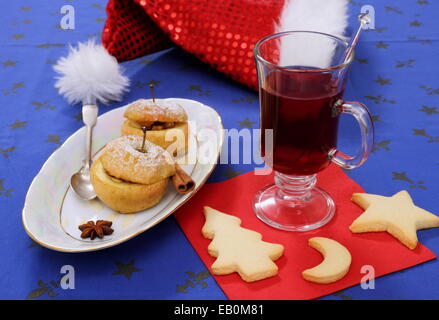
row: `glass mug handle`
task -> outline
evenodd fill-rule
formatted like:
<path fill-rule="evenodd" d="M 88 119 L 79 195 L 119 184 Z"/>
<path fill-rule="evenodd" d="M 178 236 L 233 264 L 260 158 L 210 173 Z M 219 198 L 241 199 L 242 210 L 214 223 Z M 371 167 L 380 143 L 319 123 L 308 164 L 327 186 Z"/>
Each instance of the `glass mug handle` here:
<path fill-rule="evenodd" d="M 367 159 L 372 149 L 374 141 L 374 128 L 371 116 L 365 105 L 359 102 L 344 101 L 339 101 L 334 107 L 337 114 L 343 113 L 352 115 L 357 121 L 360 127 L 361 133 L 361 147 L 357 154 L 354 157 L 343 154 L 338 156 L 339 150 L 333 148 L 328 154 L 328 158 L 333 162 L 345 169 L 352 169 L 361 166 Z"/>

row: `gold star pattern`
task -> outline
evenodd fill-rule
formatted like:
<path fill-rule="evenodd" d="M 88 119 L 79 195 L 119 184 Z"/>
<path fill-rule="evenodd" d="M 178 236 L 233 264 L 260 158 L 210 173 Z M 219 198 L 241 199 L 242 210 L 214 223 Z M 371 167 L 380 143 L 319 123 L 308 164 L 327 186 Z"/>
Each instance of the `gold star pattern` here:
<path fill-rule="evenodd" d="M 379 33 L 380 33 L 388 29 L 388 27 L 378 27 L 380 28 L 371 29 L 369 30 L 374 30 Z"/>
<path fill-rule="evenodd" d="M 232 103 L 234 103 L 245 102 L 249 104 L 253 104 L 254 102 L 258 100 L 258 97 L 252 96 L 247 96 L 237 99 L 232 99 Z"/>
<path fill-rule="evenodd" d="M 429 143 L 436 142 L 439 142 L 439 137 L 434 137 L 431 135 L 427 133 L 425 129 L 412 129 L 413 131 L 413 135 L 416 136 L 421 136 L 429 138 L 430 139 L 426 141 Z"/>
<path fill-rule="evenodd" d="M 15 94 L 17 90 L 17 89 L 25 87 L 25 83 L 23 82 L 19 82 L 21 83 L 14 83 L 12 87 L 12 89 L 2 89 L 2 92 L 5 94 L 3 95 L 8 95 L 12 93 Z"/>
<path fill-rule="evenodd" d="M 374 143 L 374 145 L 372 151 L 373 152 L 375 152 L 381 150 L 390 151 L 390 148 L 387 146 L 392 142 L 389 140 L 385 140 L 380 142 Z"/>
<path fill-rule="evenodd" d="M 47 140 L 45 140 L 45 142 L 49 142 L 54 143 L 58 145 L 60 144 L 60 137 L 56 135 L 49 135 Z"/>
<path fill-rule="evenodd" d="M 369 60 L 368 62 L 368 59 L 356 58 L 354 59 L 359 62 L 361 64 L 368 64 Z"/>
<path fill-rule="evenodd" d="M 101 23 L 105 21 L 105 19 L 103 18 L 95 18 L 95 22 Z"/>
<path fill-rule="evenodd" d="M 418 136 L 431 137 L 429 134 L 428 135 L 425 129 L 413 129 L 413 134 L 414 136 Z"/>
<path fill-rule="evenodd" d="M 9 197 L 11 196 L 11 192 L 15 190 L 12 188 L 5 188 L 4 185 L 4 179 L 0 179 L 0 196 L 4 195 L 5 197 Z"/>
<path fill-rule="evenodd" d="M 427 0 L 419 0 L 416 2 L 420 5 L 425 5 L 429 3 Z"/>
<path fill-rule="evenodd" d="M 439 113 L 436 108 L 437 107 L 429 107 L 424 105 L 420 110 L 421 112 L 425 112 L 428 115 L 439 114 Z"/>
<path fill-rule="evenodd" d="M 375 45 L 377 47 L 375 48 L 383 49 L 387 49 L 389 45 L 381 41 L 379 42 Z"/>
<path fill-rule="evenodd" d="M 339 297 L 343 300 L 352 300 L 352 297 L 347 295 L 345 295 L 343 290 L 333 293 L 333 296 Z"/>
<path fill-rule="evenodd" d="M 53 47 L 62 47 L 66 44 L 60 43 L 45 43 L 47 44 L 42 44 L 34 46 L 37 48 L 45 49 Z"/>
<path fill-rule="evenodd" d="M 439 88 L 435 89 L 430 87 L 428 87 L 424 85 L 420 85 L 419 88 L 424 89 L 427 93 L 429 95 L 438 94 L 439 96 Z"/>
<path fill-rule="evenodd" d="M 210 96 L 211 92 L 211 90 L 204 90 L 198 85 L 190 85 L 187 90 L 194 91 L 198 92 L 198 96 Z"/>
<path fill-rule="evenodd" d="M 412 64 L 417 60 L 411 59 L 404 61 L 397 61 L 397 64 L 395 66 L 396 68 L 411 67 L 412 67 Z"/>
<path fill-rule="evenodd" d="M 7 61 L 2 62 L 3 66 L 6 67 L 11 67 L 16 66 L 16 61 L 9 60 L 5 60 Z"/>
<path fill-rule="evenodd" d="M 187 88 L 191 91 L 197 91 L 201 92 L 202 90 L 200 86 L 198 85 L 191 85 Z"/>
<path fill-rule="evenodd" d="M 0 148 L 0 152 L 5 158 L 9 158 L 10 154 L 8 154 L 16 149 L 16 147 L 10 147 L 5 149 Z"/>
<path fill-rule="evenodd" d="M 192 272 L 185 272 L 189 277 L 191 279 L 186 279 L 185 283 L 182 285 L 176 285 L 176 292 L 187 293 L 187 288 L 189 287 L 193 288 L 197 285 L 200 285 L 203 289 L 207 287 L 207 282 L 203 281 L 204 280 L 210 276 L 209 272 L 206 270 L 207 271 L 202 271 L 198 273 Z"/>
<path fill-rule="evenodd" d="M 422 23 L 416 20 L 411 22 L 408 24 L 412 27 L 419 27 L 423 24 Z"/>
<path fill-rule="evenodd" d="M 112 273 L 114 275 L 123 275 L 129 280 L 130 280 L 133 273 L 135 272 L 139 272 L 143 269 L 136 268 L 134 265 L 135 261 L 133 260 L 132 260 L 126 264 L 124 264 L 119 262 L 115 262 L 118 268 L 119 269 Z"/>
<path fill-rule="evenodd" d="M 397 13 L 398 14 L 402 14 L 402 12 L 399 8 L 395 7 L 386 6 L 384 7 L 386 11 L 391 12 Z"/>
<path fill-rule="evenodd" d="M 250 121 L 250 119 L 248 118 L 244 119 L 246 120 L 241 121 L 237 121 L 238 125 L 239 123 L 239 128 L 243 128 L 245 127 L 249 128 L 253 128 L 253 125 L 257 123 L 254 121 Z"/>
<path fill-rule="evenodd" d="M 151 85 L 155 87 L 156 86 L 159 84 L 160 84 L 161 81 L 153 79 L 147 82 L 136 81 L 133 85 L 133 87 L 138 88 L 144 89 L 143 88 L 151 86 Z"/>
<path fill-rule="evenodd" d="M 27 123 L 27 121 L 22 121 L 16 120 L 13 124 L 9 125 L 11 128 L 12 129 L 20 129 L 25 128 L 25 126 Z"/>
<path fill-rule="evenodd" d="M 82 112 L 80 112 L 76 115 L 72 117 L 78 121 L 82 121 L 83 119 Z"/>
<path fill-rule="evenodd" d="M 416 231 L 422 229 L 439 227 L 439 217 L 415 205 L 407 191 L 403 190 L 390 197 L 363 193 L 354 193 L 351 200 L 365 210 L 352 224 L 349 228 L 353 233 L 376 232 L 387 232 L 397 239 L 411 250 L 415 249 L 418 242 Z"/>
<path fill-rule="evenodd" d="M 20 7 L 20 10 L 24 11 L 27 12 L 25 11 L 29 11 L 33 8 L 29 7 Z"/>
<path fill-rule="evenodd" d="M 16 40 L 18 40 L 24 38 L 24 35 L 22 34 L 13 34 L 12 37 L 13 38 Z"/>
<path fill-rule="evenodd" d="M 375 80 L 373 80 L 383 86 L 384 85 L 391 84 L 391 80 L 392 79 L 379 77 Z"/>
<path fill-rule="evenodd" d="M 41 280 L 39 280 L 37 284 L 38 284 L 38 288 L 34 290 L 28 294 L 27 299 L 34 299 L 43 296 L 47 293 L 48 296 L 52 298 L 58 296 L 58 294 L 55 290 L 59 288 L 60 284 L 60 281 L 51 281 L 48 283 L 46 283 Z"/>
<path fill-rule="evenodd" d="M 20 24 L 24 24 L 26 25 L 31 23 L 32 21 L 28 19 L 27 19 L 25 20 L 24 20 L 16 22 L 12 22 L 11 24 L 12 26 L 16 26 Z"/>
<path fill-rule="evenodd" d="M 414 188 L 418 187 L 421 189 L 426 190 L 425 183 L 424 181 L 418 181 L 417 183 L 411 179 L 407 176 L 406 172 L 392 172 L 393 177 L 392 180 L 399 181 L 404 181 L 408 183 L 409 183 L 409 188 L 413 189 Z"/>
<path fill-rule="evenodd" d="M 43 108 L 46 109 L 52 110 L 56 109 L 56 106 L 50 105 L 48 101 L 40 102 L 36 101 L 32 101 L 31 104 L 35 106 L 35 110 L 39 110 Z"/>
<path fill-rule="evenodd" d="M 392 180 L 398 180 L 405 181 L 410 183 L 414 183 L 413 180 L 409 179 L 406 174 L 405 172 L 392 172 L 393 177 Z"/>
<path fill-rule="evenodd" d="M 418 41 L 422 44 L 425 45 L 430 44 L 433 42 L 429 39 L 418 39 L 418 38 L 414 36 L 411 36 L 407 38 L 408 40 L 413 41 Z"/>

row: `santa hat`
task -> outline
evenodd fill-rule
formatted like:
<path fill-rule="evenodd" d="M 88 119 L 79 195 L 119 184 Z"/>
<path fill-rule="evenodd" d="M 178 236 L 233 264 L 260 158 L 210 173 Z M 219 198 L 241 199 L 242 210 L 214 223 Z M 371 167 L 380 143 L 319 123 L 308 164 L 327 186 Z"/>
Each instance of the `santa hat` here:
<path fill-rule="evenodd" d="M 169 47 L 174 43 L 235 80 L 257 89 L 256 73 L 252 51 L 256 42 L 265 36 L 277 32 L 297 30 L 319 31 L 337 36 L 343 35 L 347 22 L 347 0 L 225 0 L 217 1 L 195 0 L 109 0 L 107 7 L 108 18 L 104 27 L 102 41 L 108 52 L 120 61 L 130 60 Z M 297 56 L 304 56 L 313 61 L 325 55 L 324 48 L 308 51 L 304 54 L 298 51 L 302 49 L 296 47 L 289 50 Z"/>

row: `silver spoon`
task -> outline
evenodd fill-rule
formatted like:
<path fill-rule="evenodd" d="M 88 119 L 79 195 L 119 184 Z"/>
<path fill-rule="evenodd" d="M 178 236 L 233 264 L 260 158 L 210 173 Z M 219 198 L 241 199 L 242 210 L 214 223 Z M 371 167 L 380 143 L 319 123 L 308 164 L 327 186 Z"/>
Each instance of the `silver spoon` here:
<path fill-rule="evenodd" d="M 82 115 L 86 130 L 86 150 L 84 164 L 82 168 L 76 173 L 72 175 L 70 184 L 72 188 L 77 195 L 84 200 L 91 200 L 95 198 L 96 194 L 90 179 L 90 174 L 92 142 L 92 134 L 93 128 L 97 122 L 98 108 L 96 105 L 87 104 L 82 106 Z"/>
<path fill-rule="evenodd" d="M 346 63 L 349 59 L 356 45 L 357 44 L 361 33 L 367 23 L 370 23 L 370 18 L 368 14 L 367 13 L 363 13 L 358 16 L 358 20 L 359 24 L 358 26 L 355 34 L 350 40 L 341 61 L 342 63 Z"/>

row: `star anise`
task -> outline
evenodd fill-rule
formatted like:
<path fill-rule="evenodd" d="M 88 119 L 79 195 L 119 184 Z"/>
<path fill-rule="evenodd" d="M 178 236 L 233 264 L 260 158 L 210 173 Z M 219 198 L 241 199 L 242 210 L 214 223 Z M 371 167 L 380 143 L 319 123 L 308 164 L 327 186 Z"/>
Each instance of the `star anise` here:
<path fill-rule="evenodd" d="M 114 231 L 111 227 L 113 222 L 109 221 L 101 220 L 97 220 L 95 224 L 93 221 L 88 221 L 88 222 L 79 226 L 79 230 L 83 231 L 81 232 L 81 238 L 89 238 L 93 240 L 97 237 L 101 239 L 106 235 L 111 235 Z"/>

